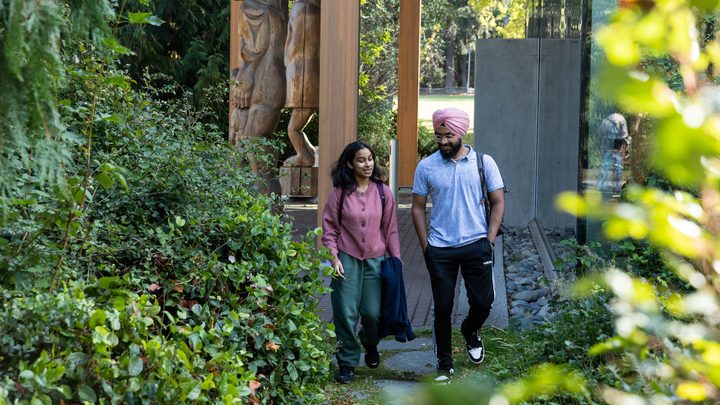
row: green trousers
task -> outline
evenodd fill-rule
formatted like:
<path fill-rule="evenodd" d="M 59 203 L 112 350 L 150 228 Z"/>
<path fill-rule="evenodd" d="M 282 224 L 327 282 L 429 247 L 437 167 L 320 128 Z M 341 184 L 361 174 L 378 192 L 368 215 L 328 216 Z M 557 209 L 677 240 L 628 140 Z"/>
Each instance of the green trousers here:
<path fill-rule="evenodd" d="M 360 260 L 348 255 L 343 252 L 339 252 L 338 258 L 342 262 L 345 273 L 345 279 L 337 277 L 333 278 L 331 285 L 332 290 L 331 299 L 333 310 L 333 319 L 337 340 L 337 350 L 336 355 L 338 366 L 345 366 L 354 367 L 359 364 L 361 349 L 355 336 L 355 332 L 359 317 L 362 327 L 358 335 L 363 346 L 369 347 L 376 346 L 380 340 L 379 331 L 379 324 L 381 300 L 381 279 L 380 275 L 381 263 L 384 257 Z"/>

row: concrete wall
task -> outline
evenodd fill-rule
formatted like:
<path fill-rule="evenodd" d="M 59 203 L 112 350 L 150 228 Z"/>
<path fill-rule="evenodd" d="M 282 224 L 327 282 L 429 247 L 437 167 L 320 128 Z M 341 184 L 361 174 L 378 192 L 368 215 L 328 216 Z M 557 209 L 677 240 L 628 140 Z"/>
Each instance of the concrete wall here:
<path fill-rule="evenodd" d="M 497 162 L 510 193 L 506 195 L 506 208 L 505 223 L 511 226 L 527 224 L 534 216 L 535 170 L 535 158 L 537 154 L 537 145 L 535 138 L 537 123 L 537 105 L 539 48 L 537 40 L 516 40 L 493 39 L 478 41 L 476 47 L 474 140 L 476 150 L 492 156 Z"/>
<path fill-rule="evenodd" d="M 538 129 L 538 175 L 537 216 L 545 226 L 575 227 L 576 219 L 568 214 L 562 213 L 555 208 L 554 203 L 557 194 L 564 191 L 578 191 L 579 161 L 581 74 L 581 53 L 580 40 L 541 39 L 540 44 L 540 79 Z"/>
<path fill-rule="evenodd" d="M 492 155 L 497 162 L 510 192 L 506 195 L 506 210 L 505 223 L 511 226 L 524 226 L 535 217 L 545 226 L 574 227 L 575 219 L 554 209 L 554 197 L 561 191 L 577 189 L 580 91 L 580 44 L 578 40 L 525 39 L 521 40 L 487 39 L 478 41 L 476 47 L 475 120 L 475 146 L 478 151 Z"/>

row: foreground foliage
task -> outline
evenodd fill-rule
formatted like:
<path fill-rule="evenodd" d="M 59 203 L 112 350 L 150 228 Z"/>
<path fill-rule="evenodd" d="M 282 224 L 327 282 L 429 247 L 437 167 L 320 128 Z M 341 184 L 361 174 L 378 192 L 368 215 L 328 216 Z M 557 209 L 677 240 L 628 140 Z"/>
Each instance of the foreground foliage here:
<path fill-rule="evenodd" d="M 647 8 L 620 9 L 597 37 L 609 60 L 599 81 L 606 98 L 628 113 L 646 115 L 653 123 L 651 167 L 663 178 L 662 188 L 634 184 L 625 191 L 622 202 L 603 203 L 601 194 L 591 191 L 582 196 L 562 194 L 558 204 L 569 212 L 603 222 L 603 229 L 618 260 L 607 261 L 589 249 L 580 262 L 589 267 L 585 277 L 574 289 L 581 297 L 581 306 L 566 310 L 553 329 L 564 339 L 565 349 L 547 335 L 547 360 L 570 364 L 577 372 L 562 366 L 543 365 L 522 379 L 493 391 L 468 384 L 460 390 L 427 390 L 415 400 L 421 403 L 513 403 L 522 401 L 625 404 L 716 403 L 720 400 L 720 228 L 720 116 L 715 70 L 720 62 L 719 37 L 706 35 L 707 42 L 699 39 L 698 26 L 711 27 L 720 7 L 718 1 L 659 1 L 643 5 Z M 646 68 L 650 58 L 668 58 L 677 69 L 677 76 Z M 566 324 L 568 316 L 579 311 L 593 321 L 612 319 L 612 327 L 589 328 L 588 321 Z M 682 86 L 678 89 L 675 77 L 681 78 Z M 596 304 L 584 310 L 586 304 L 595 300 Z M 575 378 L 580 370 L 585 378 Z M 563 332 L 558 327 L 565 326 L 570 330 Z"/>
<path fill-rule="evenodd" d="M 604 273 L 599 281 L 613 293 L 612 307 L 615 314 L 616 336 L 593 347 L 590 354 L 619 353 L 631 366 L 617 365 L 623 376 L 621 385 L 603 390 L 603 400 L 612 403 L 669 403 L 679 401 L 716 401 L 720 399 L 720 336 L 718 332 L 720 301 L 720 209 L 720 133 L 718 129 L 717 88 L 707 75 L 720 61 L 718 38 L 702 43 L 697 28 L 703 23 L 700 16 L 718 13 L 718 2 L 674 1 L 657 1 L 651 9 L 621 9 L 612 21 L 597 37 L 606 52 L 609 63 L 601 80 L 606 96 L 631 113 L 647 113 L 655 122 L 655 148 L 652 160 L 655 169 L 672 183 L 673 190 L 668 191 L 635 185 L 626 191 L 626 202 L 603 206 L 597 194 L 590 193 L 581 199 L 565 195 L 560 201 L 565 208 L 580 215 L 587 215 L 604 220 L 605 235 L 614 240 L 629 238 L 646 240 L 660 251 L 666 265 L 684 285 L 680 287 L 650 278 L 647 274 L 615 268 Z M 674 92 L 667 76 L 642 70 L 645 57 L 669 56 L 674 61 L 683 84 L 683 92 Z"/>

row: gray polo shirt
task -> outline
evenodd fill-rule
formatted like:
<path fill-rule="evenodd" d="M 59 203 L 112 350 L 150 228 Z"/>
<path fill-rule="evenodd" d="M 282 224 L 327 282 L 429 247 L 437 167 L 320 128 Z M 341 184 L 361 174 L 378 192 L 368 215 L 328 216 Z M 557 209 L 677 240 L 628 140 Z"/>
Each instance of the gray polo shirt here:
<path fill-rule="evenodd" d="M 436 247 L 457 247 L 467 245 L 487 236 L 487 222 L 482 202 L 482 192 L 477 165 L 477 153 L 468 145 L 464 145 L 470 149 L 466 156 L 457 161 L 443 158 L 439 151 L 425 158 L 418 164 L 414 178 L 413 193 L 426 197 L 430 195 L 432 202 L 432 211 L 429 223 L 429 244 Z M 484 170 L 489 192 L 503 188 L 504 184 L 496 163 L 490 155 L 484 155 Z"/>

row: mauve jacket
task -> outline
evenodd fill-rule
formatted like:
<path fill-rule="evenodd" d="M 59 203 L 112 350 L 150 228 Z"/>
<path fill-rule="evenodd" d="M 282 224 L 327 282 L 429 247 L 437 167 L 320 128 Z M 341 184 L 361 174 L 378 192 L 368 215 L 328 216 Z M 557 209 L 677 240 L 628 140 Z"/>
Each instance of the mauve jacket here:
<path fill-rule="evenodd" d="M 324 207 L 322 224 L 323 230 L 322 244 L 332 252 L 334 264 L 337 260 L 338 250 L 360 260 L 364 260 L 383 256 L 387 253 L 391 256 L 400 258 L 400 246 L 397 222 L 397 215 L 394 198 L 388 186 L 382 184 L 385 196 L 385 206 L 383 207 L 377 184 L 372 181 L 365 192 L 354 191 L 346 195 L 343 203 L 342 226 L 338 225 L 338 214 L 341 192 L 340 188 L 333 188 Z"/>

